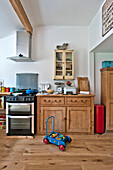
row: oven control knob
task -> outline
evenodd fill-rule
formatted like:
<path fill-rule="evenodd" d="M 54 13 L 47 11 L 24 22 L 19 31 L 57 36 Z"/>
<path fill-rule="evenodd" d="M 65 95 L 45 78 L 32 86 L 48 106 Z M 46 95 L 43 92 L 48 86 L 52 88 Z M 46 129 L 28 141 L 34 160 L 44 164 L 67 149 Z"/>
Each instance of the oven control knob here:
<path fill-rule="evenodd" d="M 16 96 L 15 101 L 17 101 L 17 97 Z"/>
<path fill-rule="evenodd" d="M 23 101 L 26 101 L 26 98 L 23 98 Z"/>
<path fill-rule="evenodd" d="M 28 98 L 28 102 L 29 101 L 32 99 Z"/>
<path fill-rule="evenodd" d="M 26 101 L 29 101 L 29 98 L 27 96 Z"/>

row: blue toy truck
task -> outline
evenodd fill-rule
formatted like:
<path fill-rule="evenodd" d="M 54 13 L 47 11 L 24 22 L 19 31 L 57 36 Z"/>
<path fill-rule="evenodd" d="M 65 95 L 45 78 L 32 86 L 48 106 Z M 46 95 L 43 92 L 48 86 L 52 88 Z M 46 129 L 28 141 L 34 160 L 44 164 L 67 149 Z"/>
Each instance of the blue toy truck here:
<path fill-rule="evenodd" d="M 51 143 L 59 146 L 59 149 L 62 151 L 64 151 L 66 146 L 66 142 L 70 142 L 69 143 L 71 142 L 71 138 L 68 136 L 66 136 L 62 134 L 55 132 L 54 131 L 54 116 L 51 116 L 47 118 L 46 121 L 46 135 L 44 139 L 43 140 L 44 143 L 46 144 Z M 48 119 L 51 119 L 49 118 L 53 118 L 53 130 L 50 134 L 50 135 L 47 136 L 47 125 Z"/>

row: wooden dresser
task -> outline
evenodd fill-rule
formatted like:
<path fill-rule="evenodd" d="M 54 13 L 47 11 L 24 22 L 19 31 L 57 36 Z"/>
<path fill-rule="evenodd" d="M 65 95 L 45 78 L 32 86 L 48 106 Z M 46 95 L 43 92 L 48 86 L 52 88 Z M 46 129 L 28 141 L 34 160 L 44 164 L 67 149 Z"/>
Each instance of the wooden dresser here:
<path fill-rule="evenodd" d="M 105 107 L 105 115 L 106 125 L 105 129 L 108 131 L 112 131 L 113 133 L 113 67 L 109 68 L 107 68 L 101 69 L 101 105 L 102 103 Z"/>
<path fill-rule="evenodd" d="M 37 95 L 37 134 L 45 134 L 46 126 L 46 120 L 48 117 L 53 115 L 55 118 L 55 131 L 57 132 L 76 133 L 85 133 L 94 134 L 94 95 Z M 52 121 L 53 120 L 49 119 L 48 124 L 48 132 L 50 133 L 52 130 Z"/>

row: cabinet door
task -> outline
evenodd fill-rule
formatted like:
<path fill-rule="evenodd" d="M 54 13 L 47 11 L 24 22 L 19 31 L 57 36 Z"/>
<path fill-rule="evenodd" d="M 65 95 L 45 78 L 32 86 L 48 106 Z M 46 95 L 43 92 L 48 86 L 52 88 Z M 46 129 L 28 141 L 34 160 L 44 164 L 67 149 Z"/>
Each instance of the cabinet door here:
<path fill-rule="evenodd" d="M 106 104 L 107 102 L 106 109 L 107 107 L 106 112 L 106 130 L 110 130 L 113 131 L 113 71 L 109 71 L 108 74 L 108 84 L 107 82 L 108 88 L 108 92 L 107 90 L 108 94 L 108 97 L 106 99 Z"/>
<path fill-rule="evenodd" d="M 46 131 L 46 119 L 51 116 L 54 116 L 55 120 L 54 129 L 54 131 L 59 132 L 65 132 L 65 107 L 41 107 L 40 118 L 40 125 L 41 123 L 40 127 L 41 133 L 45 133 Z M 50 133 L 53 129 L 53 120 L 52 118 L 48 120 L 47 127 L 47 132 Z"/>
<path fill-rule="evenodd" d="M 106 129 L 109 130 L 113 130 L 113 100 L 109 105 L 109 115 L 106 115 L 106 122 L 107 126 Z"/>
<path fill-rule="evenodd" d="M 64 61 L 65 65 L 64 68 L 65 66 L 65 74 L 64 79 L 74 79 L 74 51 L 72 50 L 73 51 L 68 51 L 64 52 L 65 63 Z"/>
<path fill-rule="evenodd" d="M 60 51 L 55 51 L 55 73 L 54 78 L 57 79 L 63 79 L 64 77 L 64 54 L 62 50 L 58 50 Z"/>
<path fill-rule="evenodd" d="M 108 87 L 109 89 L 108 88 L 109 99 L 113 99 L 113 71 L 109 71 L 108 74 Z"/>
<path fill-rule="evenodd" d="M 90 124 L 91 120 L 90 113 L 90 107 L 68 107 L 67 110 L 67 132 L 80 132 L 84 133 L 82 132 L 90 133 Z"/>
<path fill-rule="evenodd" d="M 55 50 L 55 72 L 54 79 L 65 79 L 69 80 L 70 79 L 74 79 L 74 51 L 72 50 Z"/>

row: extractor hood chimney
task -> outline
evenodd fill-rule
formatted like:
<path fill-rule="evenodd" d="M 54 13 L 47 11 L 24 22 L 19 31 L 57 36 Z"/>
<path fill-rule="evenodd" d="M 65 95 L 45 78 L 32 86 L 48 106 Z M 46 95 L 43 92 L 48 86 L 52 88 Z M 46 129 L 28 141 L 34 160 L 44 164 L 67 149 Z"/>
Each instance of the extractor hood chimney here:
<path fill-rule="evenodd" d="M 31 43 L 32 37 L 30 33 L 26 31 L 17 31 L 16 34 L 16 56 L 8 57 L 6 58 L 12 60 L 16 62 L 34 62 L 32 58 L 31 60 Z"/>

